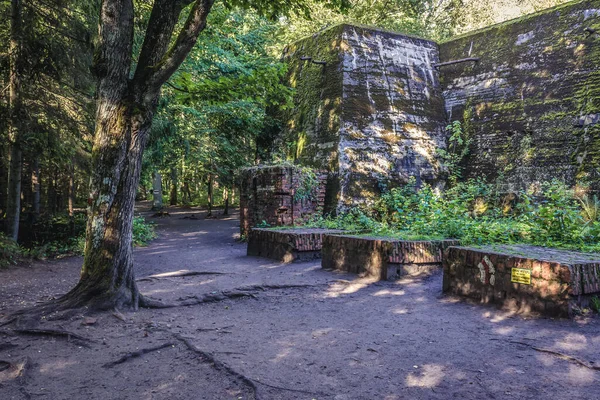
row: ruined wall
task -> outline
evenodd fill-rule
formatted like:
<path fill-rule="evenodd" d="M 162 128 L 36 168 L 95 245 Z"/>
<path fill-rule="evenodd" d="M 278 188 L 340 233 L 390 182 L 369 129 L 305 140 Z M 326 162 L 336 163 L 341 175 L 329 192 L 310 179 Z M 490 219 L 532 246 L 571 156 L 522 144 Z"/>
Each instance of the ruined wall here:
<path fill-rule="evenodd" d="M 404 35 L 368 28 L 346 25 L 342 34 L 343 41 L 343 94 L 339 151 L 340 189 L 340 203 L 347 206 L 370 199 L 379 193 L 379 181 L 392 186 L 407 183 L 410 177 L 415 177 L 418 185 L 425 181 L 436 186 L 440 183 L 441 168 L 436 149 L 446 148 L 445 129 L 446 121 L 438 76 L 432 64 L 438 63 L 438 49 L 434 42 Z"/>
<path fill-rule="evenodd" d="M 597 190 L 600 186 L 600 38 L 600 0 L 571 3 L 453 39 L 440 45 L 440 58 L 442 62 L 478 56 L 479 61 L 439 67 L 449 121 L 461 120 L 475 140 L 466 164 L 466 177 L 486 176 L 489 181 L 501 176 L 507 190 L 521 189 L 540 182 L 558 178 L 572 184 L 581 179 L 589 179 Z"/>
<path fill-rule="evenodd" d="M 288 46 L 283 58 L 289 65 L 288 81 L 296 90 L 293 108 L 284 115 L 285 127 L 275 147 L 284 149 L 299 163 L 330 171 L 327 189 L 326 212 L 368 201 L 380 192 L 380 183 L 393 186 L 406 183 L 412 175 L 419 182 L 439 183 L 441 168 L 437 158 L 436 148 L 445 148 L 445 117 L 441 90 L 436 72 L 432 64 L 438 62 L 437 45 L 430 41 L 375 29 L 346 25 L 339 25 Z M 326 65 L 315 64 L 300 57 L 312 57 L 312 61 L 325 61 Z"/>
<path fill-rule="evenodd" d="M 251 228 L 265 223 L 269 226 L 289 226 L 301 223 L 306 219 L 316 215 L 322 215 L 325 195 L 325 186 L 327 175 L 320 172 L 316 173 L 316 186 L 310 189 L 311 193 L 304 196 L 296 196 L 298 190 L 303 190 L 302 173 L 297 168 L 288 166 L 259 166 L 240 170 L 240 230 L 242 236 L 247 237 Z"/>

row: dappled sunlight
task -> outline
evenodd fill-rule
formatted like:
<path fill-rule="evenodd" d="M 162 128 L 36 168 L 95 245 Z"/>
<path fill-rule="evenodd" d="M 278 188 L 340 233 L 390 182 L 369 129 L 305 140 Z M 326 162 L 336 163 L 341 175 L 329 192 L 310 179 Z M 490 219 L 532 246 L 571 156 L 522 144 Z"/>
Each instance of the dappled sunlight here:
<path fill-rule="evenodd" d="M 53 375 L 55 376 L 59 375 L 59 372 L 75 365 L 79 364 L 79 362 L 74 360 L 58 360 L 51 363 L 45 363 L 40 365 L 39 369 L 40 373 L 45 374 Z"/>
<path fill-rule="evenodd" d="M 515 332 L 515 328 L 513 327 L 499 327 L 501 328 L 496 328 L 492 331 L 495 333 L 501 335 L 510 335 Z"/>
<path fill-rule="evenodd" d="M 371 295 L 376 296 L 401 296 L 406 294 L 407 293 L 403 290 L 397 290 L 393 291 L 388 289 L 382 289 L 384 290 L 380 290 L 373 294 Z"/>
<path fill-rule="evenodd" d="M 442 366 L 434 364 L 427 364 L 417 368 L 414 372 L 411 372 L 406 378 L 406 386 L 411 387 L 433 388 L 438 385 L 443 379 L 445 375 L 443 371 L 444 368 Z"/>
<path fill-rule="evenodd" d="M 333 284 L 329 288 L 326 293 L 325 297 L 334 298 L 344 295 L 353 294 L 375 282 L 377 282 L 377 279 L 369 277 L 367 278 L 358 278 L 353 281 L 338 280 Z"/>
<path fill-rule="evenodd" d="M 556 341 L 556 347 L 563 350 L 583 350 L 589 345 L 588 340 L 584 335 L 575 333 L 569 333 L 563 338 Z"/>
<path fill-rule="evenodd" d="M 586 385 L 593 384 L 597 385 L 600 383 L 597 375 L 598 372 L 578 366 L 569 363 L 568 367 L 568 371 L 566 374 L 567 379 L 570 383 L 580 385 Z"/>
<path fill-rule="evenodd" d="M 407 314 L 409 314 L 412 312 L 407 308 L 397 308 L 391 311 L 393 312 L 391 313 L 401 315 Z"/>

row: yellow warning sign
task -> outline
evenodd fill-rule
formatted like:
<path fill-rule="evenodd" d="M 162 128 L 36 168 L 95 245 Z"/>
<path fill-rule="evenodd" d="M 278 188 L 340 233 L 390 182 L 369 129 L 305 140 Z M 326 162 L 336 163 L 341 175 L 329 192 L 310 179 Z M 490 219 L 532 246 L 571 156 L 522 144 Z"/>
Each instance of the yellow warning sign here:
<path fill-rule="evenodd" d="M 512 268 L 511 271 L 511 282 L 530 285 L 531 283 L 531 270 L 527 269 L 516 268 Z"/>

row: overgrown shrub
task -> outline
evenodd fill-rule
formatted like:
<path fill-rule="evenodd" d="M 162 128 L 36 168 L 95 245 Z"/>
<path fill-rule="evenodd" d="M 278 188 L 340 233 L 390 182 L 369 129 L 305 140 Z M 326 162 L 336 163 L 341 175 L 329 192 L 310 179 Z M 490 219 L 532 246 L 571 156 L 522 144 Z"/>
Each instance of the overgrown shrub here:
<path fill-rule="evenodd" d="M 335 218 L 313 220 L 310 226 L 355 230 L 364 230 L 374 234 L 404 238 L 458 238 L 466 245 L 525 243 L 542 246 L 590 251 L 600 251 L 600 221 L 590 218 L 590 213 L 582 205 L 573 191 L 557 180 L 543 184 L 540 193 L 523 192 L 506 194 L 499 191 L 497 185 L 486 183 L 481 180 L 470 180 L 456 184 L 445 192 L 437 192 L 426 184 L 418 190 L 413 179 L 408 185 L 387 191 L 372 207 L 359 209 L 355 208 Z"/>
<path fill-rule="evenodd" d="M 11 239 L 7 237 L 2 233 L 0 233 L 0 268 L 5 268 L 10 265 L 16 264 L 23 256 L 23 249 L 15 242 Z"/>

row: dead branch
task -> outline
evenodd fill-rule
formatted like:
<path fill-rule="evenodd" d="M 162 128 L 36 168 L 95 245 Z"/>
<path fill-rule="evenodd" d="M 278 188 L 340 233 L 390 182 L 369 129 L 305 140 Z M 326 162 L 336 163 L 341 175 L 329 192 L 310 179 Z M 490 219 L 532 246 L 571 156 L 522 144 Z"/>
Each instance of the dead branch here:
<path fill-rule="evenodd" d="M 517 341 L 510 341 L 508 342 L 526 346 L 531 348 L 536 351 L 551 354 L 565 360 L 574 362 L 579 365 L 592 370 L 600 371 L 600 366 L 591 365 L 575 357 L 556 351 L 548 349 L 542 348 L 537 347 L 525 342 Z"/>
<path fill-rule="evenodd" d="M 160 350 L 169 347 L 173 347 L 176 345 L 173 343 L 164 343 L 164 344 L 157 346 L 149 348 L 142 349 L 132 352 L 126 354 L 117 360 L 112 362 L 106 363 L 102 366 L 105 368 L 110 368 L 123 363 L 129 360 L 140 357 L 145 354 Z"/>

